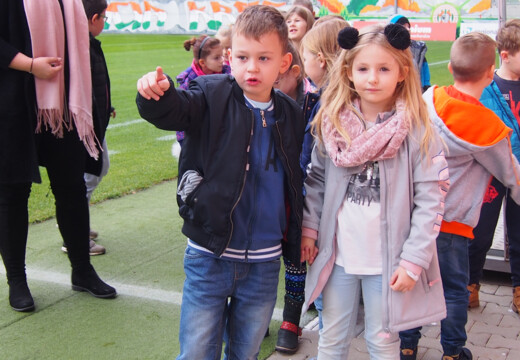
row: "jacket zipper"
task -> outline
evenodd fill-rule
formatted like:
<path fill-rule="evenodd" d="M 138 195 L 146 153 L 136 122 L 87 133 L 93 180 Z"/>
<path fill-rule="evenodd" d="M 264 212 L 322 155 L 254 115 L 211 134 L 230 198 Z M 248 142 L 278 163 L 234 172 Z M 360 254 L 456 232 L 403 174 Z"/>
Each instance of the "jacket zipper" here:
<path fill-rule="evenodd" d="M 280 130 L 278 121 L 275 122 L 275 123 L 278 134 L 280 141 L 280 148 L 285 158 L 286 164 L 287 162 L 287 167 L 289 170 L 291 177 L 290 181 L 289 182 L 294 192 L 294 196 L 296 200 L 297 197 L 297 191 L 294 187 L 292 179 L 294 177 L 294 173 L 291 167 L 289 162 L 288 157 L 284 149 L 283 142 Z M 302 223 L 302 218 L 301 220 L 299 213 L 296 213 L 297 218 L 299 221 L 300 227 Z"/>
<path fill-rule="evenodd" d="M 388 201 L 387 202 L 386 175 L 386 169 L 383 163 L 379 161 L 380 187 L 380 193 L 385 196 L 381 196 L 381 205 L 383 205 L 383 200 L 385 205 L 381 207 L 381 215 L 383 214 L 383 208 L 385 212 L 385 214 L 388 213 L 386 208 Z M 390 309 L 388 305 L 388 300 L 384 300 L 383 307 L 384 305 L 383 318 L 383 331 L 386 333 L 390 333 L 389 325 L 390 321 Z M 391 250 L 387 238 L 384 244 L 386 251 L 386 255 L 382 254 L 384 261 L 386 260 L 386 268 L 387 274 L 391 274 L 391 261 L 388 260 L 392 258 Z M 382 294 L 384 299 L 389 299 L 391 295 L 391 291 L 387 280 L 386 287 L 387 291 L 386 294 Z M 387 226 L 383 233 L 389 234 L 391 232 L 388 228 L 388 223 L 386 220 Z M 383 272 L 382 277 L 382 281 L 385 282 L 385 277 Z M 390 275 L 386 276 L 389 280 Z M 382 216 L 381 218 L 381 222 L 383 220 Z M 383 283 L 383 289 L 385 286 Z"/>
<path fill-rule="evenodd" d="M 231 225 L 231 229 L 227 243 L 225 248 L 227 248 L 230 244 L 234 228 L 232 217 L 235 210 L 242 196 L 245 185 L 247 174 L 250 166 L 249 161 L 249 156 L 251 145 L 251 143 L 254 131 L 254 114 L 252 110 L 250 110 L 252 120 L 251 124 L 251 128 L 249 140 L 246 152 L 246 168 L 244 174 L 243 182 L 240 191 L 239 195 L 230 212 L 229 218 Z M 246 255 L 246 262 L 247 260 L 247 253 Z"/>
<path fill-rule="evenodd" d="M 264 110 L 260 110 L 260 112 L 262 119 L 262 127 L 264 128 L 268 127 L 267 126 L 266 120 L 264 114 Z"/>

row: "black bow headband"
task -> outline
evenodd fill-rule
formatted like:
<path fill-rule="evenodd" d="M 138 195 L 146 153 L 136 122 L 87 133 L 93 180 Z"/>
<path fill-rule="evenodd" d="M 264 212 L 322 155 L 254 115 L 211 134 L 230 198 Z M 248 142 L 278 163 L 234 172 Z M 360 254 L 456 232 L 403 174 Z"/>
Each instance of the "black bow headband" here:
<path fill-rule="evenodd" d="M 395 48 L 400 50 L 404 50 L 409 47 L 411 42 L 410 35 L 409 31 L 403 26 L 398 24 L 388 24 L 384 29 L 383 33 L 386 37 L 389 43 Z M 360 37 L 359 32 L 356 28 L 350 27 L 346 27 L 341 30 L 338 35 L 338 43 L 340 47 L 344 49 L 349 50 L 355 47 Z"/>

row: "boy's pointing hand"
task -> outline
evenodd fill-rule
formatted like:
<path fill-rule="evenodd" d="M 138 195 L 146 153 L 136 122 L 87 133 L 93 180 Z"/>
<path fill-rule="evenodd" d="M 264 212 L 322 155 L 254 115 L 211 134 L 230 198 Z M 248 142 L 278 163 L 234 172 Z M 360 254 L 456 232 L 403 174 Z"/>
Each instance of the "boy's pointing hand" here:
<path fill-rule="evenodd" d="M 159 65 L 156 70 L 157 71 L 150 72 L 141 77 L 137 82 L 137 90 L 141 96 L 148 100 L 153 99 L 157 101 L 163 96 L 165 91 L 169 89 L 170 83 L 167 77 Z"/>

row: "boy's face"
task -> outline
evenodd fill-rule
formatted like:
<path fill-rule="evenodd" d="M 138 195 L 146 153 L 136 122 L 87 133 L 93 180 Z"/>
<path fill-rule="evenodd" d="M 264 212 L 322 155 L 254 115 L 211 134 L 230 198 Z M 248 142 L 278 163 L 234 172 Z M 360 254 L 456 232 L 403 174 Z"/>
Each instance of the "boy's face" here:
<path fill-rule="evenodd" d="M 502 63 L 501 67 L 505 67 L 509 73 L 509 77 L 513 78 L 520 79 L 520 51 L 517 51 L 513 56 L 511 52 L 507 51 L 502 51 L 500 55 L 501 55 L 502 59 Z"/>
<path fill-rule="evenodd" d="M 232 73 L 247 98 L 255 101 L 264 102 L 269 102 L 272 88 L 279 75 L 286 72 L 292 61 L 292 55 L 282 51 L 282 46 L 278 35 L 273 31 L 261 36 L 258 41 L 254 39 L 240 34 L 234 35 L 232 42 L 232 48 L 229 56 Z"/>
<path fill-rule="evenodd" d="M 104 11 L 100 14 L 95 14 L 89 21 L 89 32 L 95 37 L 97 36 L 103 31 L 105 23 L 106 15 L 105 11 Z"/>

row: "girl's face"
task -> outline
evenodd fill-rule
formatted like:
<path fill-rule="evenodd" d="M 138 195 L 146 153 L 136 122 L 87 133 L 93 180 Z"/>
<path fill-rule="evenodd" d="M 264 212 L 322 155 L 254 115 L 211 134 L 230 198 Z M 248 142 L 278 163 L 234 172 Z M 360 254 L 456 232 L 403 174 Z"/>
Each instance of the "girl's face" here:
<path fill-rule="evenodd" d="M 221 38 L 219 39 L 223 50 L 223 54 L 224 60 L 225 63 L 229 63 L 229 53 L 231 46 L 231 38 Z"/>
<path fill-rule="evenodd" d="M 297 95 L 298 79 L 301 71 L 299 65 L 294 65 L 288 70 L 284 74 L 280 74 L 278 78 L 274 84 L 274 88 L 278 89 L 295 100 L 297 99 Z"/>
<path fill-rule="evenodd" d="M 303 49 L 302 58 L 305 72 L 318 88 L 321 88 L 325 79 L 326 71 L 326 65 L 325 61 L 321 59 L 318 55 L 311 52 L 305 47 Z"/>
<path fill-rule="evenodd" d="M 211 49 L 209 55 L 205 58 L 199 60 L 199 64 L 203 72 L 207 75 L 218 73 L 222 72 L 223 65 L 222 46 L 219 44 Z"/>
<path fill-rule="evenodd" d="M 361 110 L 371 107 L 372 110 L 379 112 L 390 111 L 393 107 L 393 99 L 396 87 L 398 83 L 404 80 L 404 76 L 401 73 L 397 62 L 390 52 L 379 45 L 373 44 L 365 47 L 357 54 L 352 63 L 351 74 L 347 75 L 353 83 L 356 91 L 359 95 L 361 103 Z"/>
<path fill-rule="evenodd" d="M 292 14 L 286 21 L 287 26 L 289 31 L 289 40 L 299 42 L 305 34 L 307 29 L 307 24 L 306 20 L 296 14 Z"/>

